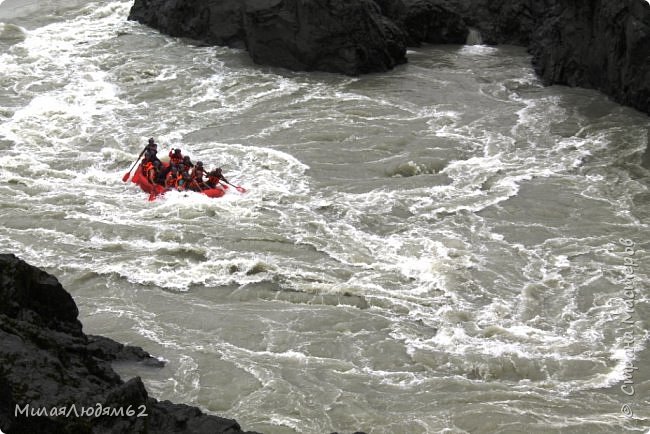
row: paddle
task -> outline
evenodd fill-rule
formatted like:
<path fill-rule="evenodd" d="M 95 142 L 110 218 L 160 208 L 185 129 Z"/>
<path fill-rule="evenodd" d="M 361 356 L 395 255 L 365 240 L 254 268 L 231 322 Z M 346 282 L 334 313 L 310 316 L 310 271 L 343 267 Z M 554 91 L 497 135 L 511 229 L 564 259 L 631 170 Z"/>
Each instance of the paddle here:
<path fill-rule="evenodd" d="M 223 181 L 227 184 L 237 189 L 238 192 L 242 193 L 246 193 L 247 191 L 246 189 L 240 186 L 236 186 L 234 185 L 222 178 Z"/>
<path fill-rule="evenodd" d="M 136 165 L 146 150 L 146 146 L 140 154 L 135 162 L 126 174 L 122 177 L 123 182 L 127 182 L 130 177 L 131 173 L 133 169 Z"/>

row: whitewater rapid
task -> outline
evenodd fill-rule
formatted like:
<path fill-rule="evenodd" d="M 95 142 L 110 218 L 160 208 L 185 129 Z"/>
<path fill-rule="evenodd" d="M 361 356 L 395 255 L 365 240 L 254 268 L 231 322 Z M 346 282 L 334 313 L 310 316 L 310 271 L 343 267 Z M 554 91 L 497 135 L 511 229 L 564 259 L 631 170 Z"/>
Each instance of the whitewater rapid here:
<path fill-rule="evenodd" d="M 195 45 L 192 41 L 172 38 L 127 20 L 130 1 L 60 2 L 0 23 L 0 240 L 4 249 L 57 275 L 79 303 L 84 331 L 139 345 L 169 362 L 161 371 L 121 365 L 123 376 L 140 375 L 157 398 L 190 403 L 240 422 L 244 428 L 270 433 L 369 432 L 373 433 L 606 431 L 623 432 L 648 430 L 648 396 L 642 390 L 630 400 L 618 389 L 631 362 L 640 365 L 634 379 L 640 390 L 650 376 L 646 365 L 649 214 L 648 172 L 639 166 L 650 128 L 648 117 L 590 90 L 542 86 L 534 75 L 526 51 L 518 47 L 426 46 L 409 51 L 409 63 L 387 73 L 353 78 L 321 73 L 299 73 L 253 65 L 245 51 Z M 215 199 L 192 193 L 171 193 L 152 203 L 134 184 L 121 181 L 150 136 L 156 138 L 162 152 L 177 146 L 209 168 L 221 166 L 229 180 L 249 190 Z M 623 289 L 625 248 L 619 240 L 634 240 L 636 263 L 632 328 L 620 321 L 630 310 Z M 621 415 L 621 406 L 631 403 L 635 416 Z"/>

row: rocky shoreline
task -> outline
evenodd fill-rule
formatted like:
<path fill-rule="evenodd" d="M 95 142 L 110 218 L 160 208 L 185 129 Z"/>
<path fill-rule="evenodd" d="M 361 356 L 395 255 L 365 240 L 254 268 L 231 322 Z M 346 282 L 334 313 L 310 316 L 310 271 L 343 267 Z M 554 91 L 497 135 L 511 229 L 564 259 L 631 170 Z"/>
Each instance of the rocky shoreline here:
<path fill-rule="evenodd" d="M 198 408 L 154 399 L 149 396 L 140 378 L 136 377 L 124 382 L 111 367 L 111 361 L 135 361 L 154 368 L 163 364 L 139 347 L 126 346 L 105 337 L 86 335 L 78 318 L 78 309 L 70 294 L 64 290 L 56 278 L 24 262 L 11 254 L 0 254 L 0 429 L 5 433 L 161 433 L 244 433 L 235 420 L 205 414 Z"/>
<path fill-rule="evenodd" d="M 545 85 L 557 84 L 597 89 L 618 102 L 650 115 L 650 4 L 643 0 L 623 0 L 616 2 L 572 2 L 565 0 L 247 0 L 135 0 L 128 17 L 172 36 L 187 37 L 203 43 L 246 48 L 255 63 L 307 71 L 316 70 L 354 75 L 386 71 L 407 61 L 406 48 L 424 43 L 447 44 L 464 44 L 471 30 L 479 31 L 486 44 L 512 44 L 526 47 L 532 55 L 532 65 Z M 642 163 L 650 169 L 648 153 Z"/>
<path fill-rule="evenodd" d="M 619 2 L 571 2 L 564 0 L 496 0 L 215 0 L 208 2 L 193 0 L 135 0 L 129 18 L 174 36 L 187 37 L 204 43 L 246 48 L 256 63 L 283 67 L 294 70 L 317 70 L 355 75 L 370 72 L 382 72 L 406 62 L 406 48 L 424 43 L 464 44 L 471 28 L 477 29 L 487 44 L 512 44 L 528 47 L 535 70 L 546 84 L 563 84 L 597 89 L 611 96 L 614 100 L 650 114 L 650 3 L 640 0 L 623 0 Z"/>

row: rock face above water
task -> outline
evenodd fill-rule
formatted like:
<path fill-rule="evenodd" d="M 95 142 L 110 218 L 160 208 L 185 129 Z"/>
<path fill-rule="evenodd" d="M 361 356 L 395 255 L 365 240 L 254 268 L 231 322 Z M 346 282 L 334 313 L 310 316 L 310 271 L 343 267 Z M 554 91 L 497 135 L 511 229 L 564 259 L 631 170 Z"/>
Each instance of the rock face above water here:
<path fill-rule="evenodd" d="M 650 114 L 650 4 L 640 0 L 623 0 L 615 2 L 583 1 L 572 2 L 566 1 L 554 3 L 547 12 L 545 18 L 532 34 L 531 49 L 535 70 L 546 84 L 562 84 L 597 89 L 610 96 L 616 101 Z"/>
<path fill-rule="evenodd" d="M 374 0 L 381 7 L 381 13 L 396 24 L 407 35 L 407 45 L 412 46 L 418 46 L 422 43 L 441 44 L 465 44 L 470 29 L 463 18 L 458 12 L 451 10 L 445 2 L 433 0 Z"/>
<path fill-rule="evenodd" d="M 405 61 L 406 44 L 404 35 L 398 27 L 380 14 L 378 6 L 371 0 L 245 0 L 244 5 L 244 27 L 246 35 L 246 45 L 255 63 L 286 67 L 295 70 L 316 70 L 354 75 L 377 71 L 385 71 Z"/>
<path fill-rule="evenodd" d="M 78 317 L 78 310 L 72 298 L 54 277 L 24 262 L 12 255 L 0 254 L 0 427 L 4 433 L 159 433 L 163 434 L 180 432 L 203 433 L 242 433 L 237 421 L 204 414 L 198 408 L 150 398 L 141 380 L 137 377 L 125 382 L 113 371 L 110 362 L 117 360 L 141 361 L 144 365 L 160 365 L 158 361 L 140 348 L 123 345 L 104 337 L 84 335 Z M 79 415 L 83 409 L 95 408 L 133 411 L 134 415 L 130 417 L 100 415 L 100 417 L 50 416 L 52 411 L 70 410 L 74 407 Z M 29 412 L 44 408 L 49 414 L 26 417 Z M 143 411 L 147 413 L 147 417 L 136 417 Z"/>
<path fill-rule="evenodd" d="M 379 7 L 371 0 L 257 0 L 136 0 L 128 18 L 150 26 L 170 35 L 188 37 L 205 43 L 247 48 L 254 61 L 261 64 L 284 67 L 295 70 L 316 70 L 356 75 L 370 72 L 385 71 L 405 62 L 406 40 L 403 32 L 380 13 Z"/>
<path fill-rule="evenodd" d="M 136 0 L 130 11 L 129 20 L 134 20 L 156 29 L 163 33 L 178 37 L 186 37 L 212 45 L 220 45 L 241 48 L 245 46 L 246 35 L 243 22 L 244 10 L 242 0 L 210 0 L 206 1 L 192 0 Z"/>

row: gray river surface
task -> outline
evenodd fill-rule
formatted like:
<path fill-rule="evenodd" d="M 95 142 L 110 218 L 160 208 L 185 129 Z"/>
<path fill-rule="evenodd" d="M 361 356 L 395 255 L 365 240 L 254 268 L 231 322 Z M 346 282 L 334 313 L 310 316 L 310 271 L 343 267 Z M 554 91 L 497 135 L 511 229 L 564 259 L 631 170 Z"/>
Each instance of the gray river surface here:
<path fill-rule="evenodd" d="M 408 52 L 409 63 L 389 72 L 353 78 L 323 73 L 300 73 L 254 65 L 244 50 L 200 46 L 192 41 L 169 37 L 127 19 L 131 1 L 49 1 L 25 3 L 18 9 L 8 0 L 0 8 L 0 248 L 56 275 L 77 301 L 85 331 L 137 345 L 168 362 L 163 369 L 116 365 L 124 379 L 139 374 L 153 397 L 199 406 L 205 411 L 238 420 L 243 428 L 273 434 L 365 431 L 374 434 L 461 433 L 595 433 L 646 432 L 650 427 L 649 285 L 650 281 L 650 173 L 639 166 L 650 128 L 649 116 L 614 103 L 595 91 L 540 85 L 523 47 L 423 46 Z M 230 181 L 249 190 L 245 195 L 232 190 L 221 199 L 175 192 L 151 203 L 135 184 L 121 180 L 151 136 L 163 151 L 175 146 L 210 168 L 221 166 Z"/>

